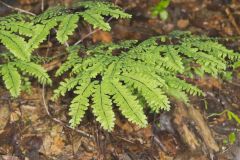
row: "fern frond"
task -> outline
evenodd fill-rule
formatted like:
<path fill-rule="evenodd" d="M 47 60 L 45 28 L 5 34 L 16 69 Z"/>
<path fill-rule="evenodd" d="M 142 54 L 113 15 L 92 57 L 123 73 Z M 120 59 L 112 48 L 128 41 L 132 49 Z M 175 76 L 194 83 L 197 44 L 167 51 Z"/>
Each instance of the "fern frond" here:
<path fill-rule="evenodd" d="M 32 16 L 25 14 L 18 13 L 16 14 L 12 14 L 7 16 L 1 17 L 0 18 L 0 26 L 7 26 L 8 23 L 19 22 L 20 22 L 24 21 L 28 19 L 32 19 Z"/>
<path fill-rule="evenodd" d="M 80 124 L 81 120 L 83 117 L 89 105 L 89 101 L 88 97 L 94 92 L 94 89 L 95 83 L 85 81 L 87 82 L 82 82 L 80 86 L 79 86 L 75 92 L 78 96 L 75 97 L 72 101 L 70 106 L 70 110 L 69 114 L 72 118 L 71 117 L 70 123 L 72 127 L 75 127 Z"/>
<path fill-rule="evenodd" d="M 130 121 L 137 124 L 142 127 L 145 127 L 147 124 L 146 116 L 144 114 L 143 109 L 139 104 L 136 96 L 132 95 L 128 89 L 116 80 L 111 80 L 109 86 L 113 96 L 114 103 L 116 103 L 121 111 L 122 114 Z"/>
<path fill-rule="evenodd" d="M 118 43 L 103 44 L 86 49 L 80 50 L 86 53 L 86 57 L 78 57 L 78 50 L 74 50 L 69 56 L 66 62 L 58 72 L 59 75 L 66 71 L 70 70 L 70 78 L 61 83 L 60 87 L 55 91 L 56 97 L 63 95 L 68 91 L 76 87 L 84 88 L 89 85 L 93 85 L 88 92 L 87 96 L 83 95 L 82 89 L 76 94 L 78 98 L 74 98 L 73 108 L 70 114 L 77 118 L 70 120 L 74 127 L 79 124 L 89 103 L 90 98 L 93 102 L 93 112 L 101 126 L 105 129 L 111 131 L 114 126 L 114 115 L 112 102 L 118 106 L 122 114 L 130 121 L 142 127 L 146 126 L 147 120 L 143 110 L 144 106 L 143 102 L 148 104 L 147 106 L 155 112 L 161 111 L 159 109 L 170 110 L 170 105 L 169 98 L 173 97 L 188 104 L 189 100 L 188 95 L 193 95 L 204 96 L 203 92 L 195 86 L 179 78 L 183 75 L 208 74 L 214 76 L 223 75 L 228 65 L 232 63 L 231 59 L 236 59 L 235 53 L 225 51 L 224 55 L 218 57 L 216 52 L 224 49 L 219 46 L 214 49 L 214 47 L 204 49 L 202 48 L 206 41 L 204 39 L 199 46 L 195 44 L 195 38 L 186 33 L 182 34 L 178 33 L 170 35 L 171 45 L 166 44 L 168 40 L 166 36 L 153 37 L 140 43 L 133 41 L 129 41 Z M 226 61 L 229 57 L 229 62 Z"/>
<path fill-rule="evenodd" d="M 146 100 L 150 107 L 154 112 L 159 112 L 159 109 L 163 109 L 168 111 L 170 108 L 169 101 L 167 97 L 168 96 L 165 96 L 159 87 L 159 86 L 163 84 L 158 84 L 158 81 L 154 80 L 155 79 L 150 79 L 150 77 L 145 77 L 147 76 L 143 75 L 132 73 L 127 73 L 129 74 L 124 74 L 122 75 L 122 79 L 128 84 L 132 86 L 137 89 L 140 93 Z"/>
<path fill-rule="evenodd" d="M 57 25 L 57 21 L 56 23 L 55 19 L 51 19 L 53 20 L 49 20 L 46 24 L 40 25 L 40 24 L 35 26 L 34 31 L 34 35 L 28 42 L 27 47 L 27 51 L 31 52 L 35 49 L 39 47 L 40 43 L 42 43 L 45 39 L 46 41 L 46 39 L 49 34 L 51 29 L 55 27 Z"/>
<path fill-rule="evenodd" d="M 57 35 L 56 39 L 57 38 L 59 42 L 63 44 L 65 42 L 68 40 L 68 36 L 73 34 L 73 32 L 77 27 L 77 23 L 79 19 L 78 15 L 72 14 L 68 14 L 70 15 L 65 16 L 61 22 L 58 29 Z"/>
<path fill-rule="evenodd" d="M 52 98 L 54 100 L 55 100 L 61 96 L 64 96 L 65 95 L 67 91 L 69 91 L 75 87 L 76 87 L 80 80 L 81 79 L 75 78 L 68 78 L 70 79 L 66 79 L 60 83 L 59 87 L 55 90 L 54 89 L 54 94 Z"/>
<path fill-rule="evenodd" d="M 55 76 L 59 76 L 61 75 L 65 72 L 66 72 L 72 68 L 76 65 L 80 63 L 82 60 L 83 59 L 78 56 L 79 46 L 74 46 L 72 47 L 68 47 L 67 50 L 69 54 L 67 59 L 58 69 L 55 75 Z"/>
<path fill-rule="evenodd" d="M 13 97 L 15 97 L 19 96 L 20 93 L 21 79 L 20 75 L 17 70 L 12 64 L 9 63 L 7 64 L 2 65 L 1 72 L 6 87 L 10 92 Z"/>
<path fill-rule="evenodd" d="M 184 69 L 184 68 L 183 64 L 182 59 L 179 55 L 178 49 L 177 51 L 174 47 L 175 46 L 170 46 L 170 45 L 163 48 L 166 49 L 162 51 L 164 52 L 164 61 L 163 65 L 169 69 L 175 71 L 179 73 L 183 73 Z"/>
<path fill-rule="evenodd" d="M 86 8 L 89 10 L 96 11 L 94 12 L 105 16 L 110 16 L 116 18 L 131 18 L 131 16 L 129 14 L 125 13 L 118 7 L 117 6 L 110 3 L 104 2 L 96 2 L 90 1 L 86 1 L 84 2 L 80 2 L 77 4 L 76 5 L 85 7 Z"/>
<path fill-rule="evenodd" d="M 112 53 L 114 50 L 121 49 L 128 49 L 135 45 L 138 41 L 136 40 L 125 40 L 127 41 L 123 41 L 116 44 L 117 43 L 104 43 L 91 46 L 90 46 L 86 52 L 88 55 L 91 54 L 101 53 L 106 52 L 106 54 L 112 55 Z"/>
<path fill-rule="evenodd" d="M 176 77 L 170 76 L 172 77 L 166 77 L 162 78 L 166 80 L 165 81 L 169 87 L 182 90 L 191 95 L 195 95 L 202 96 L 205 94 L 202 91 L 195 86 L 191 85 L 193 84 L 187 83 L 187 82 Z"/>
<path fill-rule="evenodd" d="M 185 92 L 178 88 L 173 88 L 169 87 L 163 91 L 167 92 L 165 93 L 168 95 L 175 98 L 177 100 L 183 102 L 188 105 L 189 104 L 189 100 L 188 96 Z"/>
<path fill-rule="evenodd" d="M 5 25 L 2 25 L 2 27 L 0 23 L 0 32 L 1 30 L 3 31 L 7 31 L 17 33 L 17 34 L 26 36 L 31 37 L 33 34 L 33 24 L 29 22 L 21 21 L 17 22 L 10 22 Z"/>
<path fill-rule="evenodd" d="M 64 6 L 56 6 L 54 7 L 48 8 L 46 11 L 35 17 L 34 17 L 33 21 L 35 24 L 39 24 L 39 23 L 43 24 L 48 22 L 48 20 L 57 19 L 55 18 L 60 17 L 65 15 L 69 12 L 68 11 Z"/>
<path fill-rule="evenodd" d="M 12 62 L 12 65 L 14 65 L 23 72 L 25 72 L 34 77 L 37 78 L 38 82 L 40 82 L 42 84 L 51 84 L 52 82 L 49 76 L 44 68 L 40 65 L 36 64 L 32 62 L 28 62 L 17 60 L 19 61 Z"/>
<path fill-rule="evenodd" d="M 92 106 L 94 115 L 97 117 L 96 119 L 101 125 L 105 130 L 112 131 L 113 127 L 114 127 L 114 123 L 115 119 L 114 113 L 112 109 L 112 103 L 109 95 L 107 95 L 108 88 L 108 84 L 107 84 L 103 82 L 103 83 L 97 85 L 95 91 L 95 92 L 93 95 L 93 100 L 94 104 Z"/>
<path fill-rule="evenodd" d="M 81 15 L 84 19 L 84 20 L 90 24 L 94 25 L 93 26 L 93 28 L 97 28 L 101 29 L 105 31 L 109 31 L 111 28 L 109 24 L 104 21 L 104 17 L 99 14 L 94 10 L 88 10 L 82 13 L 79 13 L 79 15 Z"/>
<path fill-rule="evenodd" d="M 30 52 L 26 50 L 27 44 L 24 40 L 24 39 L 7 31 L 1 31 L 0 34 L 0 40 L 6 47 L 9 51 L 13 53 L 15 57 L 21 59 L 19 60 L 29 61 L 30 59 Z"/>

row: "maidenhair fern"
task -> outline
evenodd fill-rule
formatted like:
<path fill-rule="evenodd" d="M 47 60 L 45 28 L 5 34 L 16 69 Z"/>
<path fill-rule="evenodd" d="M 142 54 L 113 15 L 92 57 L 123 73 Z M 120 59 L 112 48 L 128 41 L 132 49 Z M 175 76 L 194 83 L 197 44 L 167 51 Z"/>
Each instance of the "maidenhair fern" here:
<path fill-rule="evenodd" d="M 36 78 L 41 84 L 51 84 L 49 77 L 45 70 L 40 65 L 35 62 L 33 62 L 34 58 L 32 54 L 35 49 L 39 48 L 39 46 L 51 33 L 51 31 L 55 31 L 57 40 L 62 44 L 66 43 L 69 38 L 69 36 L 73 34 L 75 29 L 77 28 L 80 21 L 85 21 L 97 28 L 107 31 L 110 30 L 110 26 L 105 19 L 106 16 L 116 18 L 131 18 L 129 14 L 125 13 L 119 8 L 112 4 L 104 2 L 94 2 L 86 1 L 74 4 L 74 8 L 67 8 L 63 6 L 57 6 L 49 9 L 39 15 L 33 16 L 22 14 L 14 14 L 0 18 L 0 43 L 4 45 L 9 51 L 7 54 L 3 54 L 0 63 L 0 71 L 6 87 L 10 92 L 12 96 L 16 97 L 20 94 L 21 86 L 23 83 L 23 79 L 27 79 L 21 74 L 26 74 Z M 68 57 L 72 59 L 76 57 Z M 64 70 L 58 72 L 66 72 Z"/>
<path fill-rule="evenodd" d="M 146 126 L 147 122 L 147 118 L 144 113 L 144 106 L 140 105 L 140 101 L 145 101 L 147 105 L 152 111 L 157 112 L 161 110 L 170 110 L 169 96 L 188 103 L 188 95 L 204 95 L 202 91 L 195 86 L 187 82 L 183 79 L 179 78 L 179 75 L 185 75 L 196 74 L 200 75 L 209 74 L 213 76 L 217 76 L 223 73 L 229 65 L 227 64 L 227 60 L 235 61 L 239 58 L 239 54 L 227 49 L 222 45 L 216 42 L 203 37 L 193 36 L 187 33 L 181 34 L 173 33 L 169 35 L 151 38 L 140 43 L 136 41 L 127 41 L 116 44 L 107 44 L 99 45 L 85 49 L 80 49 L 80 51 L 87 50 L 87 57 L 78 57 L 80 47 L 75 46 L 68 48 L 69 56 L 67 60 L 58 70 L 56 74 L 58 76 L 70 70 L 70 77 L 61 82 L 59 88 L 54 91 L 53 99 L 57 99 L 60 96 L 64 96 L 68 91 L 73 90 L 76 96 L 72 101 L 70 107 L 70 114 L 71 118 L 70 123 L 72 127 L 76 127 L 81 121 L 88 107 L 92 108 L 93 113 L 98 121 L 104 129 L 111 131 L 114 126 L 115 116 L 112 108 L 116 105 L 124 116 L 132 122 L 137 124 L 142 127 Z M 169 45 L 168 41 L 175 42 Z"/>

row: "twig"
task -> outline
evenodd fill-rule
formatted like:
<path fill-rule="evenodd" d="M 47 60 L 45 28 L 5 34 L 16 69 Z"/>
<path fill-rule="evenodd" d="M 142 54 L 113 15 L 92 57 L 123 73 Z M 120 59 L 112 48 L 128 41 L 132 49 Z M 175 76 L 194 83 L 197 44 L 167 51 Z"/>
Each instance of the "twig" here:
<path fill-rule="evenodd" d="M 97 30 L 94 30 L 90 32 L 86 35 L 80 39 L 80 40 L 73 44 L 76 45 L 77 45 L 81 43 L 82 41 L 83 43 L 83 39 L 84 40 L 90 36 L 98 31 L 99 31 L 99 29 L 95 29 Z"/>
<path fill-rule="evenodd" d="M 44 0 L 41 0 L 41 11 L 44 11 Z"/>
<path fill-rule="evenodd" d="M 74 131 L 75 131 L 85 137 L 92 138 L 90 139 L 95 140 L 94 136 L 83 131 L 78 129 L 75 129 L 71 127 L 64 122 L 58 119 L 53 117 L 49 111 L 47 103 L 45 97 L 45 85 L 42 85 L 42 98 L 43 104 L 47 114 L 53 121 L 58 123 L 63 126 Z"/>
<path fill-rule="evenodd" d="M 100 31 L 100 29 L 96 29 L 90 32 L 79 40 L 80 41 L 78 41 L 73 45 L 78 45 L 80 43 L 84 41 L 82 40 L 84 40 L 93 34 L 99 31 Z M 110 17 L 107 21 L 108 24 L 113 18 L 114 17 Z"/>
<path fill-rule="evenodd" d="M 235 28 L 238 34 L 239 36 L 240 34 L 240 30 L 236 22 L 234 17 L 231 12 L 229 8 L 226 8 L 225 11 L 227 15 L 228 16 L 230 21 Z"/>
<path fill-rule="evenodd" d="M 13 10 L 17 11 L 28 14 L 33 16 L 37 15 L 33 13 L 22 9 L 21 8 L 17 8 L 10 5 L 0 0 L 0 3 L 5 6 Z"/>

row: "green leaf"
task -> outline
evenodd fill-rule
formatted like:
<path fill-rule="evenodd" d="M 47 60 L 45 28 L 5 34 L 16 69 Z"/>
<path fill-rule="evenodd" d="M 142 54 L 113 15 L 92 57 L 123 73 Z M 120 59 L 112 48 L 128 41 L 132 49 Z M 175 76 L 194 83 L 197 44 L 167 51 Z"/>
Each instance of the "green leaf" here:
<path fill-rule="evenodd" d="M 21 59 L 19 60 L 29 61 L 30 59 L 30 52 L 26 50 L 27 44 L 24 40 L 24 39 L 16 35 L 6 31 L 0 31 L 0 38 L 1 42 L 5 45 L 8 50 L 13 53 L 15 57 Z"/>
<path fill-rule="evenodd" d="M 27 62 L 18 60 L 18 61 L 11 63 L 14 65 L 22 71 L 25 72 L 34 77 L 37 78 L 38 81 L 42 84 L 51 84 L 52 82 L 48 74 L 47 75 L 47 71 L 40 65 L 36 64 L 32 62 Z"/>
<path fill-rule="evenodd" d="M 80 2 L 75 5 L 78 6 L 83 6 L 88 9 L 86 10 L 89 11 L 87 10 L 91 10 L 100 15 L 109 16 L 116 18 L 131 18 L 131 15 L 128 14 L 123 12 L 118 6 L 111 4 L 113 3 L 101 2 L 86 1 L 84 2 Z"/>
<path fill-rule="evenodd" d="M 88 22 L 89 24 L 93 25 L 93 28 L 97 28 L 101 29 L 105 31 L 109 31 L 111 28 L 109 24 L 104 21 L 104 17 L 103 17 L 99 14 L 97 13 L 93 10 L 88 10 L 86 11 L 78 14 L 81 15 L 84 19 L 84 20 Z"/>
<path fill-rule="evenodd" d="M 230 111 L 227 111 L 228 119 L 230 120 L 234 119 L 239 125 L 240 123 L 240 118 L 238 117 L 239 116 L 234 113 Z"/>
<path fill-rule="evenodd" d="M 80 124 L 81 120 L 83 117 L 89 105 L 89 101 L 88 97 L 93 93 L 95 83 L 86 82 L 82 82 L 81 85 L 82 86 L 79 86 L 75 92 L 75 93 L 79 95 L 75 97 L 71 102 L 69 115 L 71 116 L 71 120 L 70 121 L 71 127 L 75 128 L 76 126 Z"/>
<path fill-rule="evenodd" d="M 169 101 L 166 95 L 165 96 L 159 87 L 159 86 L 163 85 L 156 80 L 146 76 L 147 75 L 143 75 L 132 73 L 127 73 L 129 74 L 124 74 L 122 77 L 124 81 L 126 83 L 131 85 L 139 91 L 141 95 L 145 98 L 148 103 L 150 107 L 154 112 L 158 112 L 160 108 L 161 109 L 168 110 L 170 109 Z"/>
<path fill-rule="evenodd" d="M 109 95 L 107 95 L 108 88 L 107 84 L 103 82 L 102 84 L 98 85 L 97 86 L 93 95 L 93 100 L 94 104 L 92 106 L 94 115 L 97 117 L 96 121 L 100 122 L 101 126 L 106 130 L 111 131 L 113 130 L 115 118 L 114 113 L 112 109 L 112 103 Z"/>
<path fill-rule="evenodd" d="M 112 80 L 109 87 L 111 87 L 110 89 L 113 95 L 114 102 L 118 105 L 123 115 L 130 121 L 137 124 L 142 127 L 145 127 L 147 124 L 146 116 L 144 115 L 143 108 L 141 107 L 136 99 L 138 98 L 134 96 L 133 96 L 127 88 L 115 80 Z"/>
<path fill-rule="evenodd" d="M 57 37 L 55 38 L 59 39 L 57 40 L 63 44 L 67 41 L 69 36 L 73 34 L 74 30 L 76 29 L 78 25 L 77 24 L 79 18 L 78 15 L 72 14 L 68 14 L 70 15 L 65 16 L 61 22 L 58 29 L 57 33 Z"/>
<path fill-rule="evenodd" d="M 65 78 L 67 79 L 63 79 L 65 80 L 61 82 L 60 83 L 59 87 L 55 90 L 54 89 L 54 94 L 52 98 L 54 100 L 55 100 L 61 96 L 64 96 L 65 95 L 67 91 L 69 91 L 75 87 L 76 87 L 80 80 L 78 79 L 80 78 Z"/>
<path fill-rule="evenodd" d="M 2 66 L 2 68 L 1 73 L 3 77 L 4 82 L 6 87 L 10 92 L 13 97 L 15 97 L 19 96 L 20 92 L 21 79 L 20 75 L 15 67 L 9 63 Z"/>
<path fill-rule="evenodd" d="M 230 144 L 234 144 L 236 141 L 236 136 L 234 132 L 231 132 L 228 137 L 229 141 Z"/>
<path fill-rule="evenodd" d="M 46 41 L 47 36 L 50 34 L 50 30 L 56 26 L 57 24 L 56 20 L 54 19 L 49 20 L 48 22 L 44 24 L 40 24 L 36 25 L 33 31 L 34 31 L 34 36 L 32 37 L 31 38 L 28 42 L 27 47 L 26 45 L 27 51 L 31 52 L 35 49 L 39 47 L 40 43 L 42 43 L 45 39 Z"/>

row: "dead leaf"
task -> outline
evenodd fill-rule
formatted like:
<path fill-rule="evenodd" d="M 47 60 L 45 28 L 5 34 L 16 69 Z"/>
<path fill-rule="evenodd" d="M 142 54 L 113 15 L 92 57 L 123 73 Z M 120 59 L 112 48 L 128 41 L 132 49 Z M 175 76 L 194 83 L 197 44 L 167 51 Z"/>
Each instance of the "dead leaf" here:
<path fill-rule="evenodd" d="M 10 117 L 10 113 L 9 109 L 7 105 L 1 105 L 0 108 L 0 133 L 2 129 L 3 130 L 7 124 Z"/>
<path fill-rule="evenodd" d="M 112 42 L 112 37 L 110 33 L 108 32 L 101 31 L 97 31 L 97 32 L 93 34 L 93 42 L 101 42 L 108 43 Z"/>
<path fill-rule="evenodd" d="M 183 29 L 187 28 L 189 24 L 189 20 L 187 19 L 181 19 L 177 21 L 177 24 L 178 28 Z"/>
<path fill-rule="evenodd" d="M 57 155 L 61 153 L 63 148 L 64 148 L 65 144 L 63 140 L 63 138 L 58 135 L 56 137 L 55 136 L 53 140 L 53 144 L 52 144 L 50 149 L 51 149 L 52 154 L 53 154 Z"/>
<path fill-rule="evenodd" d="M 2 155 L 4 156 L 0 156 L 0 159 L 3 160 L 19 160 L 19 158 L 15 156 L 14 156 Z"/>

